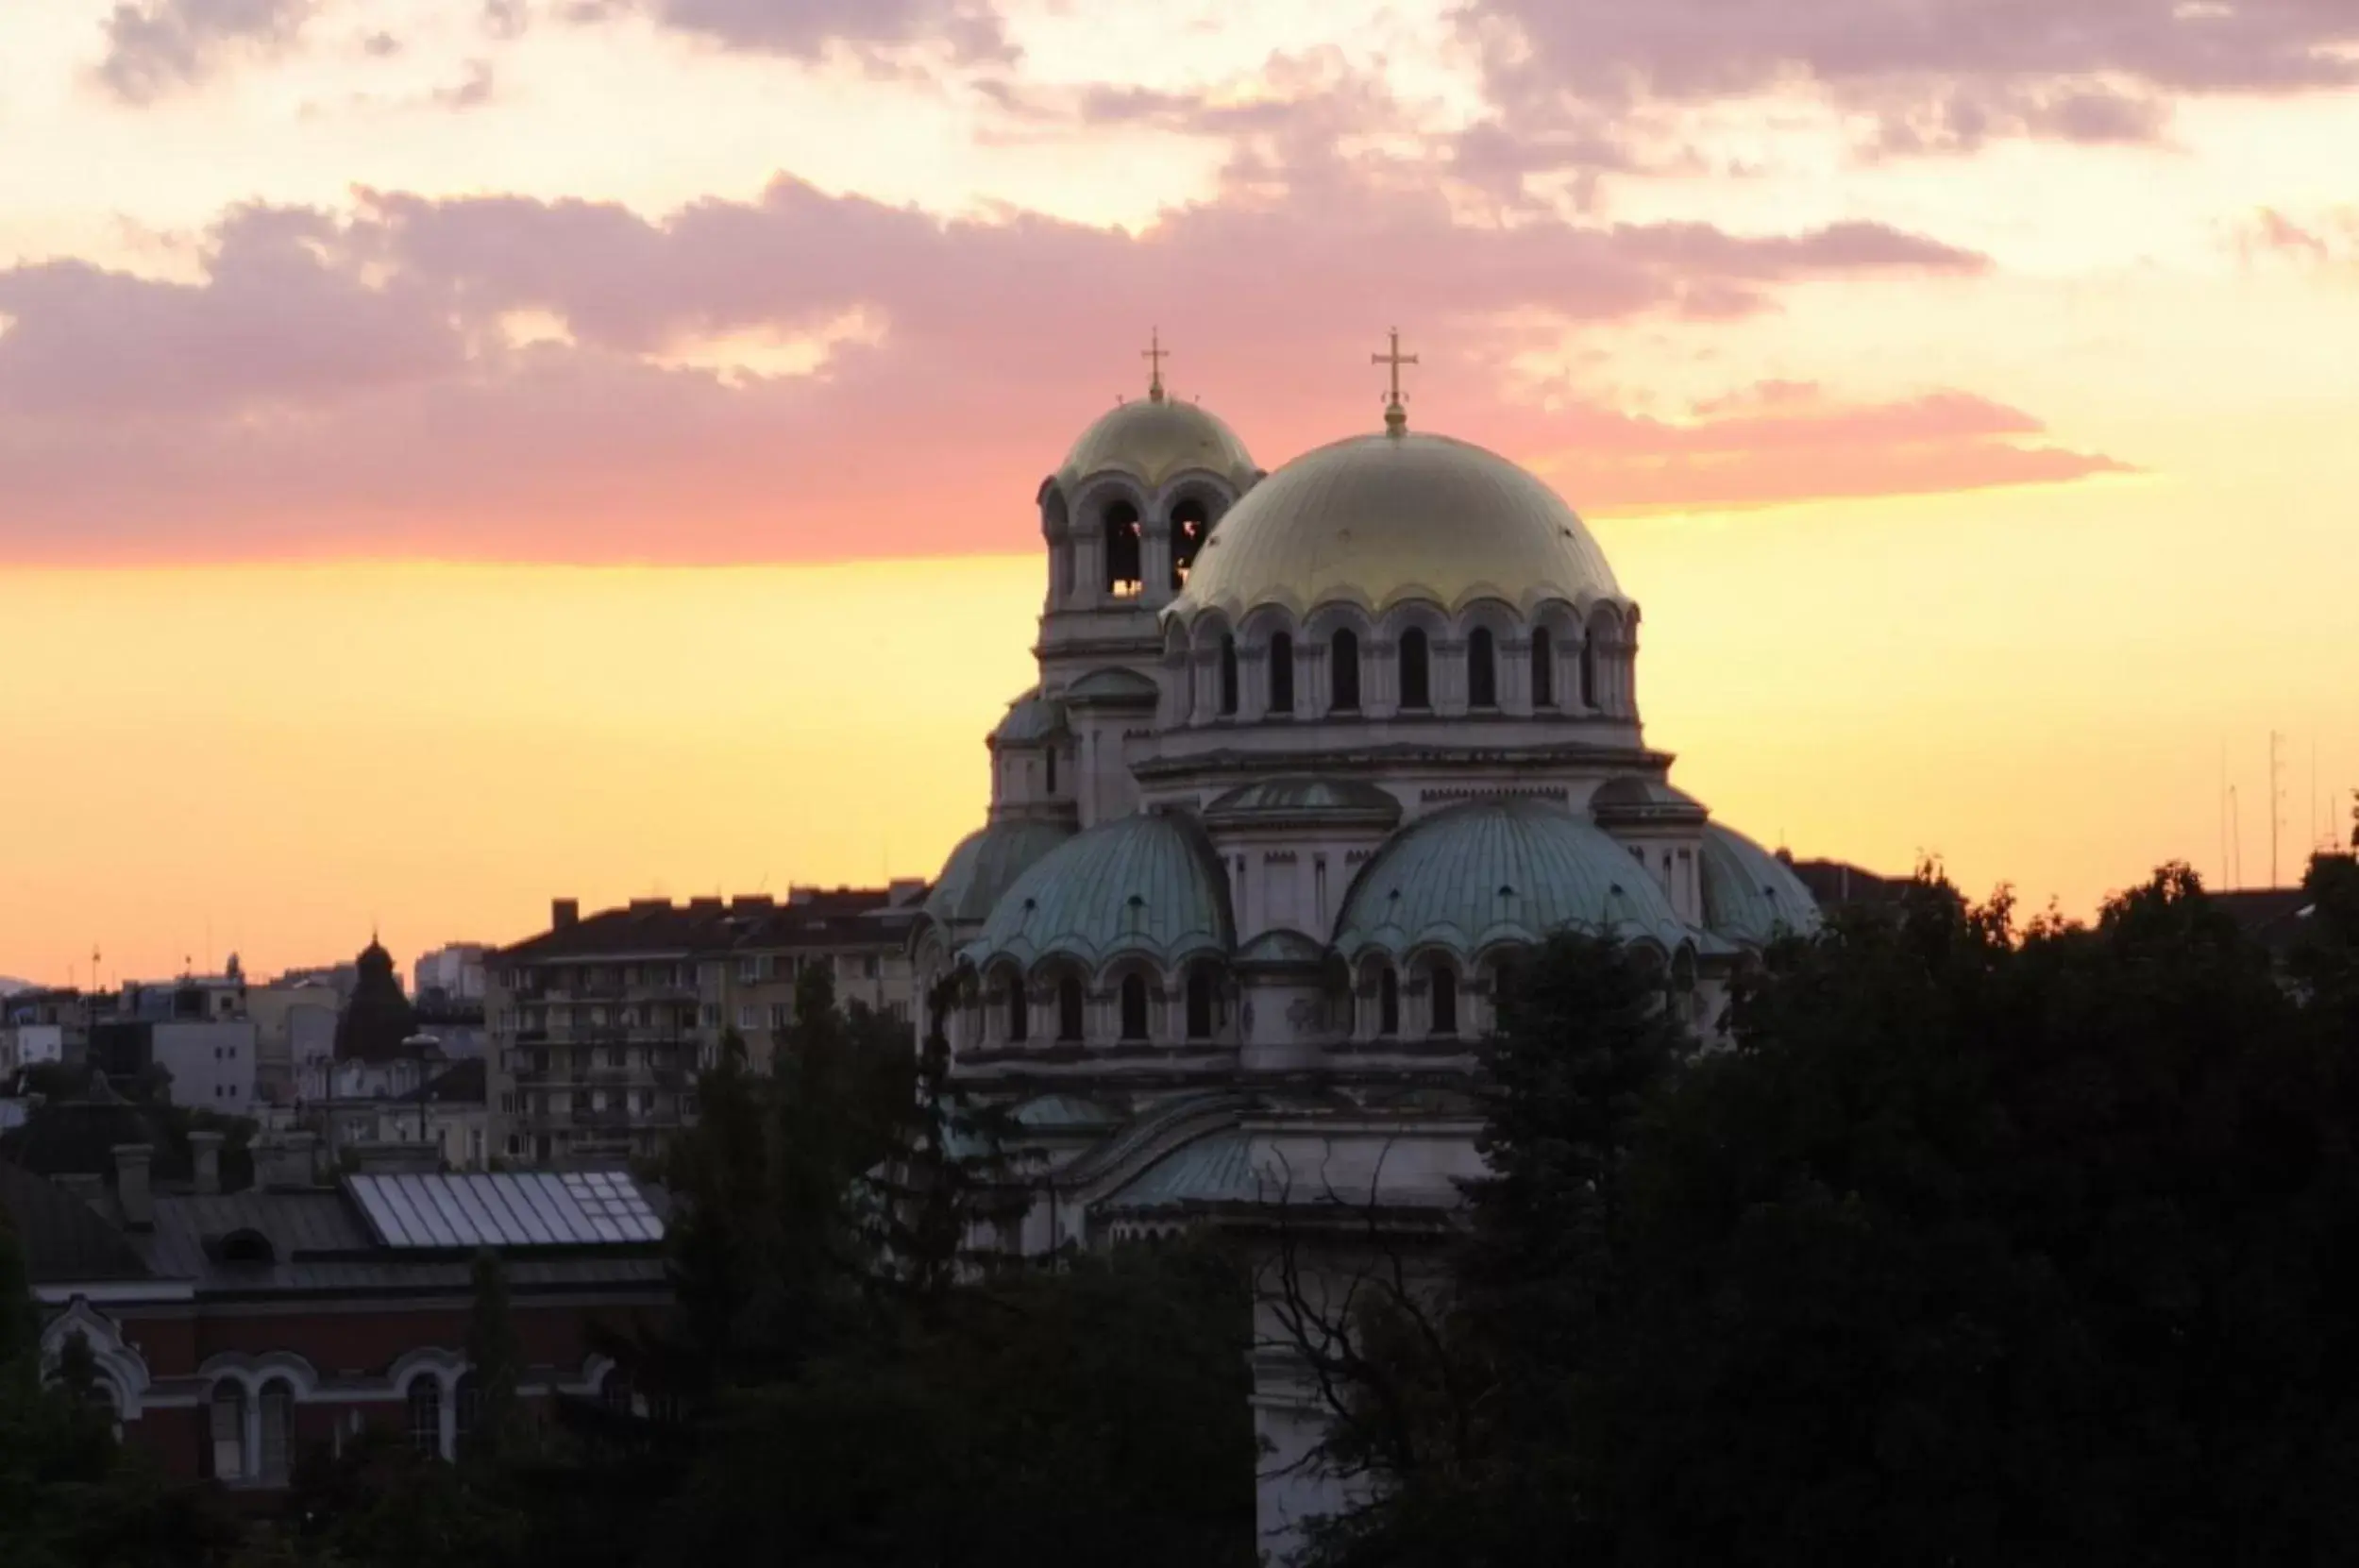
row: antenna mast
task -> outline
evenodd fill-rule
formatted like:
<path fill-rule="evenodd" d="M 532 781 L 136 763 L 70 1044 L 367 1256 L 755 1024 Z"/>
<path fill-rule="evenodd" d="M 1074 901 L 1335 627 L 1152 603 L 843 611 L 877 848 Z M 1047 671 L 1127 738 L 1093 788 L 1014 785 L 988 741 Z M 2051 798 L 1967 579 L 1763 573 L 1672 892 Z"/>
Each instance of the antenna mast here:
<path fill-rule="evenodd" d="M 2269 733 L 2269 790 L 2270 873 L 2268 886 L 2272 889 L 2279 887 L 2279 845 L 2283 823 L 2283 808 L 2284 794 L 2282 777 L 2281 750 L 2283 736 L 2273 729 Z"/>
<path fill-rule="evenodd" d="M 2240 818 L 2236 787 L 2231 784 L 2228 792 L 2228 805 L 2231 832 L 2231 853 L 2230 885 L 2233 889 L 2241 887 L 2240 864 Z"/>

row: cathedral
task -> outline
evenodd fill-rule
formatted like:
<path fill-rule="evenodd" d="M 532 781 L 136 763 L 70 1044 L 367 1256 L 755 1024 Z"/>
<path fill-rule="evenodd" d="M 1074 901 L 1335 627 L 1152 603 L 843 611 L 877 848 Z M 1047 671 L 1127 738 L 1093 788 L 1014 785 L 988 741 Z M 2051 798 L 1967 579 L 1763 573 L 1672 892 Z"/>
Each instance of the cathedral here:
<path fill-rule="evenodd" d="M 1036 494 L 1048 578 L 1036 646 L 1039 677 L 991 732 L 989 818 L 950 854 L 910 941 L 922 993 L 948 977 L 959 1000 L 943 1019 L 959 1086 L 1007 1108 L 1031 1175 L 1030 1196 L 999 1242 L 1027 1254 L 1218 1225 L 1284 1266 L 1290 1293 L 1340 1292 L 1351 1247 L 1317 1243 L 1322 1214 L 1430 1237 L 1480 1167 L 1473 1056 L 1524 956 L 1560 928 L 1609 934 L 1660 954 L 1674 1003 L 1710 1029 L 1731 966 L 1780 934 L 1813 928 L 1818 910 L 1787 866 L 1668 782 L 1672 758 L 1643 743 L 1636 677 L 1640 612 L 1576 513 L 1534 475 L 1474 444 L 1407 428 L 1395 336 L 1384 428 L 1331 443 L 1265 472 L 1226 423 L 1163 389 L 1158 345 L 1148 392 L 1091 423 Z M 1322 1409 L 1277 1300 L 1264 1302 L 1254 1364 L 1263 1547 L 1285 1561 L 1305 1522 L 1349 1495 L 1314 1463 Z"/>

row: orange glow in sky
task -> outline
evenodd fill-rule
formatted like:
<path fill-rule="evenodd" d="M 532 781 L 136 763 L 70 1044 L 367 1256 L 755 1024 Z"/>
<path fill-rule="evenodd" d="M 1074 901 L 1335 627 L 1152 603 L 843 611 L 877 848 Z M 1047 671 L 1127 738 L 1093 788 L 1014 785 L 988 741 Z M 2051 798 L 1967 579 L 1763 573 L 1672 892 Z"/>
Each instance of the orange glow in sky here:
<path fill-rule="evenodd" d="M 351 954 L 376 927 L 402 960 L 443 941 L 527 936 L 558 895 L 602 902 L 930 875 L 986 802 L 984 733 L 1026 684 L 1042 580 L 1033 493 L 1090 417 L 1143 385 L 1136 350 L 1160 327 L 1175 388 L 1228 418 L 1266 467 L 1376 418 L 1367 351 L 1396 323 L 1417 352 L 1412 417 L 1529 464 L 1590 519 L 1645 617 L 1638 683 L 1648 741 L 1679 756 L 1674 779 L 1754 837 L 1891 871 L 1939 854 L 1962 883 L 2081 912 L 2165 858 L 2268 878 L 2270 732 L 2283 733 L 2279 870 L 2288 878 L 2359 787 L 2359 575 L 2349 565 L 2359 476 L 2359 223 L 2345 150 L 2359 143 L 2359 14 L 2056 0 L 2052 27 L 1988 59 L 1972 2 L 1845 0 L 1748 8 L 1744 29 L 1684 27 L 1705 1 L 1136 6 L 941 0 L 648 0 L 593 23 L 555 6 L 345 0 L 234 8 L 137 0 L 145 31 L 110 30 L 112 0 L 61 0 L 10 21 L 0 74 L 0 977 L 152 977 L 239 952 L 254 973 Z"/>

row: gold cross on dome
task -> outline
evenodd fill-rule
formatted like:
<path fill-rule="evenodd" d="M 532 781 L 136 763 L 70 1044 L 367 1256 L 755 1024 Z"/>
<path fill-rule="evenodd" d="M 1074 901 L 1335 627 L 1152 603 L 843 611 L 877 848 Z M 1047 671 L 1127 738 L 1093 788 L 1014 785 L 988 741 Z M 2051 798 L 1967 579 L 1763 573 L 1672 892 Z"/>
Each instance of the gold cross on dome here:
<path fill-rule="evenodd" d="M 1388 353 L 1372 354 L 1372 363 L 1390 366 L 1390 383 L 1386 420 L 1388 429 L 1396 431 L 1406 427 L 1406 414 L 1400 380 L 1400 369 L 1404 364 L 1413 365 L 1419 362 L 1418 355 L 1402 355 L 1399 345 L 1400 334 L 1397 328 L 1390 330 L 1390 349 Z"/>
<path fill-rule="evenodd" d="M 1141 351 L 1141 357 L 1150 358 L 1152 364 L 1149 396 L 1151 400 L 1161 401 L 1165 395 L 1160 374 L 1160 361 L 1170 356 L 1170 351 L 1161 349 L 1159 342 L 1159 329 L 1151 329 L 1151 346 L 1149 349 Z"/>

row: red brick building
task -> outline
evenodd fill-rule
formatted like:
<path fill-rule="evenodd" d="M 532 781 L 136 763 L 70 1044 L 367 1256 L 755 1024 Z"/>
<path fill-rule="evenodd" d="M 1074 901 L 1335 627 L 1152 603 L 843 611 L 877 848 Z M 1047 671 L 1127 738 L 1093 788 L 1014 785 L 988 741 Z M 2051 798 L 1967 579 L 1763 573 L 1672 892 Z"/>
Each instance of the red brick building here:
<path fill-rule="evenodd" d="M 294 1459 L 314 1443 L 338 1447 L 369 1426 L 400 1430 L 425 1451 L 449 1457 L 473 1414 L 475 1381 L 464 1357 L 473 1256 L 487 1244 L 501 1257 L 527 1371 L 520 1389 L 529 1409 L 558 1393 L 627 1398 L 593 1344 L 594 1324 L 621 1328 L 667 1307 L 661 1197 L 620 1173 L 456 1175 L 372 1172 L 320 1186 L 310 1179 L 310 1151 L 299 1146 L 263 1156 L 253 1188 L 224 1194 L 212 1173 L 214 1150 L 201 1147 L 187 1191 L 150 1191 L 145 1146 L 118 1147 L 113 1181 L 43 1177 L 0 1163 L 0 1217 L 16 1234 L 45 1318 L 44 1349 L 55 1356 L 75 1332 L 86 1339 L 125 1440 L 151 1448 L 173 1475 L 262 1491 L 284 1486 Z"/>

